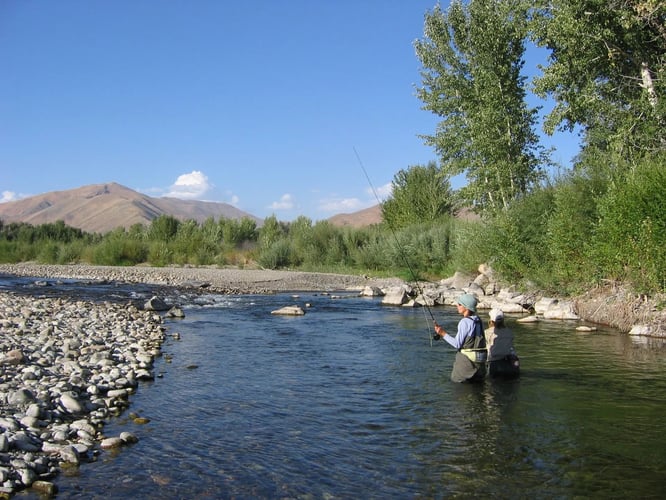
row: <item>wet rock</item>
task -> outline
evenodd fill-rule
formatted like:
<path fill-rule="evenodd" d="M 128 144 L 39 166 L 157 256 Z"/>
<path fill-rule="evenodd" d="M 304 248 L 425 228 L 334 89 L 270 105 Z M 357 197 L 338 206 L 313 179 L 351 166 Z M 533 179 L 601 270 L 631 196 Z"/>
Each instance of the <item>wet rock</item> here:
<path fill-rule="evenodd" d="M 144 304 L 144 309 L 148 311 L 166 311 L 170 308 L 163 299 L 156 296 L 155 295 Z"/>
<path fill-rule="evenodd" d="M 126 431 L 122 432 L 121 432 L 120 436 L 119 436 L 122 441 L 127 444 L 133 444 L 138 442 L 139 438 L 134 434 L 130 432 Z"/>
<path fill-rule="evenodd" d="M 305 312 L 300 306 L 296 305 L 286 306 L 281 308 L 277 310 L 272 311 L 271 314 L 276 315 L 285 315 L 300 316 L 305 314 Z"/>
<path fill-rule="evenodd" d="M 120 437 L 110 437 L 103 439 L 100 444 L 101 448 L 104 449 L 112 449 L 121 447 L 123 444 L 123 442 Z"/>
<path fill-rule="evenodd" d="M 37 480 L 32 483 L 32 490 L 36 491 L 40 496 L 52 497 L 56 495 L 57 491 L 57 488 L 54 483 L 46 481 L 41 480 Z"/>
<path fill-rule="evenodd" d="M 179 307 L 175 306 L 170 309 L 166 312 L 166 317 L 171 318 L 182 318 L 186 317 L 184 311 Z"/>

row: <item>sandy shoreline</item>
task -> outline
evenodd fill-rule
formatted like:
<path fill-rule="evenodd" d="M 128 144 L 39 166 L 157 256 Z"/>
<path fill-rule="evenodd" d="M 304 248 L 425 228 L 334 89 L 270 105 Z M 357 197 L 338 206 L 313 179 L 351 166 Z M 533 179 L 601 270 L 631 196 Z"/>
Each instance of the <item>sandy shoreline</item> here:
<path fill-rule="evenodd" d="M 198 288 L 205 287 L 213 291 L 224 293 L 263 293 L 301 291 L 326 291 L 360 289 L 366 286 L 376 286 L 383 287 L 402 283 L 398 278 L 370 278 L 360 275 L 344 275 L 340 274 L 274 270 L 247 270 L 231 268 L 187 267 L 145 267 L 141 266 L 127 267 L 81 265 L 46 265 L 30 263 L 0 264 L 0 273 L 28 277 L 115 281 L 131 283 L 142 283 L 163 286 L 177 286 Z"/>

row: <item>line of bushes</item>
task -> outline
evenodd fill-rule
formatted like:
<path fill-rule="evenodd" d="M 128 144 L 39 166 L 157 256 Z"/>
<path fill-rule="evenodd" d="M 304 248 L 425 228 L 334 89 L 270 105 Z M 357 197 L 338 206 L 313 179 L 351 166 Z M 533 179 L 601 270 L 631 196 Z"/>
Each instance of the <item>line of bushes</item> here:
<path fill-rule="evenodd" d="M 655 158 L 616 176 L 609 176 L 607 169 L 597 175 L 592 168 L 571 172 L 541 187 L 513 204 L 510 209 L 475 222 L 445 216 L 429 222 L 415 223 L 396 230 L 382 224 L 361 228 L 335 226 L 326 221 L 313 222 L 303 215 L 290 223 L 281 222 L 271 215 L 260 228 L 251 219 L 233 220 L 180 221 L 170 216 L 160 216 L 148 227 L 138 225 L 101 235 L 84 233 L 61 222 L 36 226 L 20 223 L 0 224 L 0 263 L 34 261 L 54 264 L 79 263 L 125 266 L 140 264 L 256 267 L 399 276 L 410 281 L 416 279 L 439 279 L 459 270 L 473 272 L 481 262 L 490 263 L 507 282 L 534 286 L 561 295 L 577 293 L 605 281 L 628 283 L 639 293 L 652 294 L 666 292 L 666 172 L 663 159 Z"/>

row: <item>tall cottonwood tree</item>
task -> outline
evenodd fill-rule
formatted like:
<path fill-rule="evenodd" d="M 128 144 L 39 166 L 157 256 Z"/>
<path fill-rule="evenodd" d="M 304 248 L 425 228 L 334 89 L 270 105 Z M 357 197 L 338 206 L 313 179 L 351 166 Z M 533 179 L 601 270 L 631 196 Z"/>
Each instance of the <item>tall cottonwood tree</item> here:
<path fill-rule="evenodd" d="M 586 146 L 610 153 L 631 163 L 647 154 L 666 150 L 666 105 L 664 97 L 666 90 L 666 3 L 662 0 L 549 0 L 536 3 L 532 28 L 536 43 L 550 50 L 550 60 L 541 77 L 536 79 L 535 89 L 538 94 L 552 98 L 557 103 L 544 124 L 550 133 L 557 128 L 570 130 L 578 124 L 583 127 Z"/>
<path fill-rule="evenodd" d="M 425 15 L 424 38 L 415 42 L 416 54 L 422 64 L 422 87 L 416 89 L 424 108 L 442 117 L 434 135 L 424 136 L 425 143 L 434 147 L 440 159 L 442 170 L 450 177 L 465 173 L 468 183 L 460 192 L 463 201 L 478 211 L 491 213 L 507 209 L 512 201 L 528 192 L 541 179 L 543 166 L 548 160 L 534 130 L 538 109 L 529 109 L 525 101 L 524 77 L 521 72 L 525 47 L 527 12 L 520 0 L 471 0 L 467 3 L 454 0 L 445 13 L 439 5 Z"/>

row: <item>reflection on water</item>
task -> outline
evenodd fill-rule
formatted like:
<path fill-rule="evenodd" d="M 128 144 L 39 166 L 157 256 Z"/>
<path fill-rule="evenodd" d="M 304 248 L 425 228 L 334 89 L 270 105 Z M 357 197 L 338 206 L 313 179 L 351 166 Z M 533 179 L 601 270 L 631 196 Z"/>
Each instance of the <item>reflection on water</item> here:
<path fill-rule="evenodd" d="M 377 300 L 352 297 L 337 300 L 325 295 L 279 296 L 202 297 L 185 309 L 186 319 L 167 323 L 170 332 L 180 332 L 182 341 L 169 340 L 163 348 L 172 360 L 160 359 L 155 370 L 164 376 L 142 386 L 132 400 L 132 410 L 151 419 L 149 424 L 139 427 L 124 416 L 106 426 L 107 435 L 129 428 L 139 436 L 140 442 L 115 454 L 105 453 L 97 463 L 82 465 L 77 474 L 58 478 L 61 498 L 415 498 L 490 497 L 496 498 L 661 497 L 666 479 L 666 440 L 664 436 L 665 346 L 657 341 L 642 343 L 609 329 L 581 335 L 572 323 L 552 322 L 514 326 L 522 371 L 519 381 L 488 381 L 479 386 L 453 384 L 448 379 L 455 354 L 442 342 L 431 345 L 422 309 L 382 307 Z M 270 311 L 291 303 L 312 303 L 305 317 L 275 317 Z M 458 319 L 453 308 L 438 308 L 433 311 L 444 328 L 454 329 Z"/>

